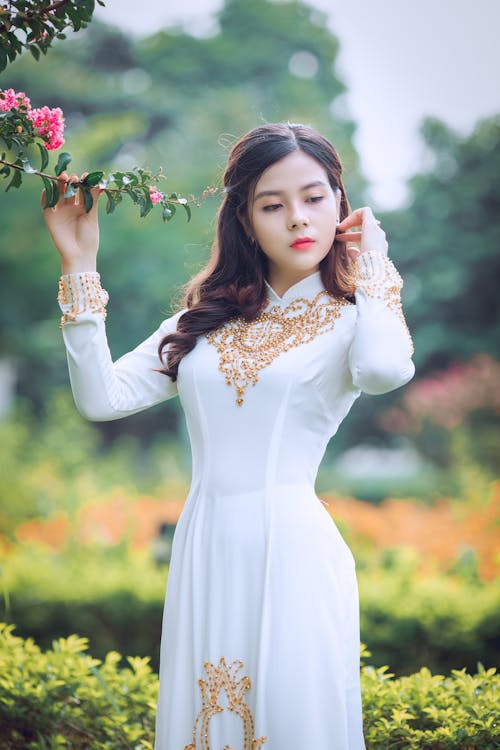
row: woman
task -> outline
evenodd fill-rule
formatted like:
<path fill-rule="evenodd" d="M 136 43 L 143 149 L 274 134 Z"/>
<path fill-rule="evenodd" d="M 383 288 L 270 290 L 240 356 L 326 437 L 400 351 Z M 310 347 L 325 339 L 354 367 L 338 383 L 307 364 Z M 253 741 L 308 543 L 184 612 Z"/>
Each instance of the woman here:
<path fill-rule="evenodd" d="M 400 304 L 401 277 L 387 256 L 386 237 L 368 206 L 351 212 L 342 180 L 340 160 L 333 146 L 312 128 L 293 124 L 268 124 L 252 130 L 232 147 L 224 177 L 225 195 L 219 212 L 217 234 L 209 263 L 188 285 L 183 307 L 135 349 L 113 363 L 107 344 L 104 323 L 107 295 L 95 270 L 98 244 L 97 207 L 88 214 L 70 198 L 43 213 L 62 260 L 59 300 L 72 389 L 79 411 L 90 420 L 109 420 L 127 416 L 179 394 L 184 409 L 191 442 L 193 473 L 191 487 L 175 531 L 164 614 L 160 663 L 160 688 L 156 725 L 156 750 L 214 750 L 222 747 L 279 750 L 360 750 L 364 748 L 359 670 L 359 610 L 354 559 L 331 517 L 314 492 L 315 476 L 326 446 L 360 393 L 380 394 L 402 386 L 413 377 L 412 343 Z M 68 181 L 78 177 L 61 175 L 61 196 Z"/>

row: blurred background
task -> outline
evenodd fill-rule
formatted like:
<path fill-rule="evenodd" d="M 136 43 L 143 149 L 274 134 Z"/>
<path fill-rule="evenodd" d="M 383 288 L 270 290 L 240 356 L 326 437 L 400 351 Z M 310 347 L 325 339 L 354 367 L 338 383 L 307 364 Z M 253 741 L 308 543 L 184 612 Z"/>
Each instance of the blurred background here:
<path fill-rule="evenodd" d="M 499 659 L 500 477 L 499 249 L 500 245 L 500 49 L 495 35 L 500 11 L 490 0 L 476 0 L 474 16 L 463 2 L 405 4 L 390 0 L 378 4 L 252 0 L 186 0 L 181 4 L 108 0 L 87 28 L 59 42 L 38 62 L 24 54 L 0 76 L 0 87 L 25 91 L 35 106 L 62 107 L 66 120 L 66 144 L 76 172 L 162 166 L 168 178 L 166 188 L 188 196 L 219 185 L 228 150 L 236 138 L 261 122 L 288 120 L 313 124 L 333 142 L 342 157 L 351 206 L 371 205 L 388 235 L 390 255 L 404 279 L 403 306 L 415 345 L 416 377 L 407 386 L 380 397 L 361 395 L 326 452 L 316 487 L 357 558 L 360 589 L 362 641 L 370 648 L 372 662 L 404 675 L 425 665 L 434 670 L 495 665 Z M 72 401 L 56 300 L 60 263 L 44 227 L 39 205 L 40 181 L 25 179 L 22 190 L 2 193 L 0 204 L 0 619 L 16 623 L 18 635 L 32 635 L 42 646 L 72 631 L 89 637 L 91 653 L 100 657 L 109 649 L 150 656 L 157 667 L 161 616 L 172 534 L 189 487 L 190 455 L 182 412 L 176 400 L 121 421 L 91 425 L 78 416 Z M 109 294 L 108 336 L 114 359 L 135 346 L 177 308 L 183 284 L 206 262 L 213 235 L 217 198 L 209 197 L 195 210 L 190 224 L 180 215 L 166 226 L 155 211 L 143 220 L 125 203 L 110 217 L 102 211 L 99 270 Z"/>

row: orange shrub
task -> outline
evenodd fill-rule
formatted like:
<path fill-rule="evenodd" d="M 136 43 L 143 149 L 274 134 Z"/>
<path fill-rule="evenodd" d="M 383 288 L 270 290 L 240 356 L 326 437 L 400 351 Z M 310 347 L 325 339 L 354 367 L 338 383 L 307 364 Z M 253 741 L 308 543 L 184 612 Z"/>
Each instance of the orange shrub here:
<path fill-rule="evenodd" d="M 420 553 L 423 570 L 435 564 L 444 569 L 453 564 L 465 549 L 472 548 L 477 555 L 480 575 L 485 580 L 491 580 L 500 574 L 500 480 L 492 483 L 490 496 L 482 508 L 468 508 L 451 499 L 441 498 L 431 508 L 414 499 L 387 499 L 378 506 L 352 498 L 331 497 L 329 510 L 335 520 L 346 523 L 353 543 L 367 544 L 376 551 L 401 545 L 411 546 Z"/>

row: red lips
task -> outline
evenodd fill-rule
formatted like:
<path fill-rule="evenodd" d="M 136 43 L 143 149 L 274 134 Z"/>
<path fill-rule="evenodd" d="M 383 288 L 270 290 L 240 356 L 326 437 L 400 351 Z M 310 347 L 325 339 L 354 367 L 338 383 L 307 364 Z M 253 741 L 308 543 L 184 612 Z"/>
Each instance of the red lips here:
<path fill-rule="evenodd" d="M 296 239 L 291 245 L 291 247 L 298 250 L 302 250 L 311 247 L 314 242 L 313 238 L 307 237 L 302 237 Z"/>

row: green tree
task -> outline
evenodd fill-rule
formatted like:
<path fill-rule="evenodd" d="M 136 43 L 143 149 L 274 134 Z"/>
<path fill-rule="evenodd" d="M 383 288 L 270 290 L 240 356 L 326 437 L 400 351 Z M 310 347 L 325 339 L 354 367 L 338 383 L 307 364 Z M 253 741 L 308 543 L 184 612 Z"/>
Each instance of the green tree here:
<path fill-rule="evenodd" d="M 0 80 L 0 86 L 29 91 L 36 69 L 36 96 L 49 105 L 63 108 L 67 121 L 67 147 L 76 157 L 72 167 L 78 173 L 97 162 L 111 169 L 122 162 L 130 168 L 137 163 L 164 165 L 168 177 L 182 194 L 199 194 L 209 185 L 217 185 L 231 140 L 262 121 L 280 119 L 307 120 L 331 138 L 343 156 L 352 202 L 359 203 L 364 185 L 352 143 L 353 122 L 332 118 L 330 104 L 346 89 L 334 71 L 339 44 L 312 9 L 298 2 L 279 4 L 263 0 L 251 4 L 233 0 L 219 13 L 219 32 L 209 39 L 198 39 L 171 29 L 138 42 L 98 22 L 73 37 L 69 56 L 66 42 L 56 43 L 50 55 L 36 63 L 25 55 L 14 63 Z M 124 206 L 119 219 L 102 220 L 100 271 L 111 296 L 107 323 L 111 348 L 116 357 L 136 344 L 161 322 L 184 282 L 205 262 L 213 234 L 216 200 L 208 200 L 194 212 L 192 223 L 177 222 L 165 233 L 162 222 L 142 221 Z M 0 287 L 3 298 L 0 340 L 3 354 L 16 357 L 20 374 L 19 392 L 41 405 L 52 386 L 67 382 L 67 370 L 57 324 L 58 314 L 55 297 L 59 268 L 37 208 L 39 188 L 35 186 L 0 203 L 0 216 L 6 237 L 0 252 Z M 146 436 L 160 424 L 178 430 L 180 412 L 174 403 L 132 418 L 118 425 L 108 424 L 101 428 L 109 435 L 126 430 Z M 264 79 L 259 71 L 258 59 L 267 59 Z M 248 39 L 259 39 L 260 51 Z"/>
<path fill-rule="evenodd" d="M 383 221 L 392 240 L 391 246 L 406 281 L 405 311 L 414 336 L 416 365 L 420 376 L 431 371 L 444 368 L 456 361 L 468 361 L 473 355 L 484 352 L 498 358 L 500 354 L 500 299 L 498 293 L 498 279 L 500 275 L 500 185 L 498 179 L 500 168 L 500 116 L 482 120 L 468 137 L 460 137 L 444 124 L 434 119 L 427 119 L 422 126 L 421 132 L 432 154 L 433 167 L 409 180 L 412 197 L 411 206 L 386 215 Z"/>

